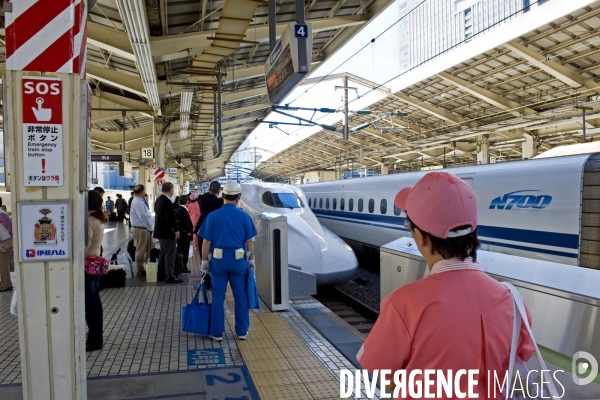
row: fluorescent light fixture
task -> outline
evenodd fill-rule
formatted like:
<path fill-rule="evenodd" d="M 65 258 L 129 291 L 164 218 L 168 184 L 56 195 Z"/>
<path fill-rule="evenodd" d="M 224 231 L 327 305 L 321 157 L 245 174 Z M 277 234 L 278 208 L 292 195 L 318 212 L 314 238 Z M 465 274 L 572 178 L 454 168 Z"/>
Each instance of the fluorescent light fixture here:
<path fill-rule="evenodd" d="M 181 129 L 180 132 L 179 138 L 182 139 L 187 139 L 187 137 L 188 131 L 184 129 Z"/>
<path fill-rule="evenodd" d="M 152 58 L 150 45 L 149 30 L 147 19 L 146 9 L 144 0 L 117 0 L 123 22 L 127 31 L 136 59 L 138 68 L 148 99 L 149 105 L 153 107 L 160 107 L 161 104 L 157 85 L 155 64 Z"/>

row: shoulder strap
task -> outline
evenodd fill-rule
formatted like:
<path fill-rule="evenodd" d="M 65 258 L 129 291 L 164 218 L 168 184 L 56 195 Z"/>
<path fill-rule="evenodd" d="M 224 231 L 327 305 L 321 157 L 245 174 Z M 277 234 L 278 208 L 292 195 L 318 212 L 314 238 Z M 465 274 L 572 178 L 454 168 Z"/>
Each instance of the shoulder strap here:
<path fill-rule="evenodd" d="M 530 327 L 524 302 L 520 293 L 515 286 L 508 282 L 500 282 L 509 289 L 513 298 L 514 311 L 513 326 L 513 335 L 511 343 L 511 350 L 509 362 L 509 368 L 508 373 L 506 398 L 508 398 L 510 390 L 510 383 L 512 375 L 514 371 L 516 355 L 518 344 L 521 322 L 525 325 L 528 333 L 534 343 L 537 355 L 541 366 L 542 372 L 545 376 L 544 382 L 546 382 L 550 393 L 551 399 L 556 400 L 560 399 L 556 388 L 547 368 Z"/>

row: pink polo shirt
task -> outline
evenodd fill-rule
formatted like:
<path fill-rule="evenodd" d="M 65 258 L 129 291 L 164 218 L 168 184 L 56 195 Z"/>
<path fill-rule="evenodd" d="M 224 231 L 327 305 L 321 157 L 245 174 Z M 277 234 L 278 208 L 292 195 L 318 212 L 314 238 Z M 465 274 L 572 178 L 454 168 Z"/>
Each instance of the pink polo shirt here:
<path fill-rule="evenodd" d="M 357 355 L 360 364 L 371 372 L 376 369 L 406 370 L 407 378 L 412 370 L 440 369 L 444 371 L 453 370 L 453 375 L 460 369 L 479 369 L 477 388 L 479 399 L 487 399 L 488 369 L 493 383 L 494 370 L 501 382 L 508 368 L 512 332 L 513 306 L 511 294 L 507 288 L 484 273 L 479 263 L 470 260 L 448 259 L 434 264 L 430 275 L 420 280 L 399 288 L 382 300 L 380 317 Z M 535 350 L 534 344 L 522 324 L 517 355 L 527 362 Z M 461 380 L 461 391 L 467 392 L 467 379 L 464 375 Z M 421 381 L 424 375 L 418 375 Z"/>

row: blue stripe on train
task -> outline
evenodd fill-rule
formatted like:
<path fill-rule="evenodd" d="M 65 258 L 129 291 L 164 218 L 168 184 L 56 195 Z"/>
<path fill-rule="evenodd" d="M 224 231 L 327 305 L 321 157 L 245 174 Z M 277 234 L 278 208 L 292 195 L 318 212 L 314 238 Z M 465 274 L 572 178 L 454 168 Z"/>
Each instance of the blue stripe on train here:
<path fill-rule="evenodd" d="M 492 226 L 478 225 L 478 236 L 507 240 L 557 247 L 561 248 L 578 249 L 579 241 L 579 235 L 561 233 L 497 227 Z M 390 216 L 336 211 L 317 209 L 312 209 L 313 213 L 319 217 L 335 220 L 355 223 L 402 231 L 407 231 L 403 226 L 405 218 L 397 216 Z M 577 258 L 577 254 L 549 250 L 496 242 L 486 241 L 481 240 L 483 243 L 512 248 L 530 251 L 536 251 L 554 255 L 573 258 Z M 347 218 L 354 221 L 348 221 L 341 218 Z M 394 226 L 384 225 L 381 223 L 391 224 Z"/>

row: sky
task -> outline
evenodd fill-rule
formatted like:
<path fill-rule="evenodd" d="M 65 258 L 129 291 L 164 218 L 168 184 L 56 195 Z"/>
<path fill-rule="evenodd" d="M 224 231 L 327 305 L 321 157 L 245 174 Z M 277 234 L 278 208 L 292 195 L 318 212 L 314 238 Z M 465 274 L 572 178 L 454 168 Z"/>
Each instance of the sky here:
<path fill-rule="evenodd" d="M 352 39 L 337 52 L 311 72 L 307 79 L 318 78 L 341 73 L 349 73 L 380 85 L 399 74 L 398 24 L 394 25 L 399 19 L 398 5 L 394 2 L 376 18 L 371 21 Z M 276 128 L 269 128 L 269 124 L 261 124 L 247 137 L 230 161 L 250 161 L 255 150 L 264 160 L 319 131 L 321 127 L 301 127 L 286 125 L 279 125 L 280 130 Z M 319 108 L 323 107 L 336 109 L 342 106 L 342 91 L 335 91 L 335 86 L 342 86 L 342 79 L 324 80 L 317 84 L 300 85 L 295 89 L 280 103 L 298 107 Z M 383 92 L 371 91 L 365 86 L 350 81 L 349 86 L 358 88 L 359 99 L 354 91 L 349 92 L 350 110 L 362 109 L 384 97 Z M 319 123 L 332 124 L 342 119 L 342 113 L 326 114 L 317 113 L 314 119 L 319 119 Z M 271 112 L 264 120 L 269 121 L 292 121 L 291 119 Z M 288 112 L 306 118 L 311 118 L 312 112 Z"/>

